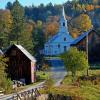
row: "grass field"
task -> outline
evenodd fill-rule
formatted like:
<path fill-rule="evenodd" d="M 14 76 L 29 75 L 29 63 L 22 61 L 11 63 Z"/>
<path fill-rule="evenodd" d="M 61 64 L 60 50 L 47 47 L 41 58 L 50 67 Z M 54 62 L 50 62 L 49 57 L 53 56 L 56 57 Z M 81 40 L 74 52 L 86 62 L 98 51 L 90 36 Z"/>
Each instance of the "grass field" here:
<path fill-rule="evenodd" d="M 94 76 L 98 77 L 98 80 L 90 81 L 92 80 L 85 80 L 87 81 L 81 80 L 79 85 L 76 84 L 76 81 L 75 83 L 73 82 L 72 81 L 71 73 L 69 73 L 69 75 L 65 77 L 65 78 L 62 83 L 59 87 L 52 87 L 49 89 L 49 93 L 56 94 L 64 95 L 66 96 L 70 96 L 74 98 L 73 100 L 100 100 L 100 70 L 89 70 L 89 75 L 90 77 Z M 80 76 L 86 75 L 86 72 L 77 72 L 77 77 L 81 77 Z M 44 91 L 46 90 L 42 91 L 42 92 L 46 92 Z"/>
<path fill-rule="evenodd" d="M 45 80 L 49 78 L 50 74 L 50 72 L 46 71 L 37 71 L 36 73 L 37 81 Z"/>

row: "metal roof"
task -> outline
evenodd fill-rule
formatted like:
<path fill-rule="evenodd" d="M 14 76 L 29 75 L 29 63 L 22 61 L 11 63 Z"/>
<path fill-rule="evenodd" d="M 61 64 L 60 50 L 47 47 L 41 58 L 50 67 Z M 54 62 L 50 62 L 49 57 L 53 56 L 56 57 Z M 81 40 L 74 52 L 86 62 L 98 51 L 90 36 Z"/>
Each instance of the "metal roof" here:
<path fill-rule="evenodd" d="M 3 53 L 1 49 L 0 50 L 0 55 L 4 54 Z"/>
<path fill-rule="evenodd" d="M 83 35 L 81 35 L 72 42 L 71 45 L 74 45 L 81 41 L 83 39 L 88 35 L 89 35 L 89 33 L 93 30 L 91 29 L 88 31 L 81 34 Z"/>
<path fill-rule="evenodd" d="M 17 47 L 17 48 L 21 50 L 31 61 L 36 62 L 36 59 L 24 48 L 20 45 L 13 44 Z"/>

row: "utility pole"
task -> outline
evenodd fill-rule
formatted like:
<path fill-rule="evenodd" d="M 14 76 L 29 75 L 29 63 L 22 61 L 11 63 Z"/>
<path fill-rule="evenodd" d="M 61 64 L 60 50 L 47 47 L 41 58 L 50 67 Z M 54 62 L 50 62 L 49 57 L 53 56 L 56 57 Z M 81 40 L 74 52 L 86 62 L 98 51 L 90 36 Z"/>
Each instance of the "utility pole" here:
<path fill-rule="evenodd" d="M 86 48 L 87 58 L 88 64 L 89 62 L 88 58 L 89 59 L 88 53 L 89 55 L 88 44 L 88 35 L 87 33 L 86 40 Z M 89 74 L 89 72 L 87 68 L 87 77 Z"/>
<path fill-rule="evenodd" d="M 89 46 L 88 43 L 89 43 L 88 39 L 89 41 L 88 36 L 88 32 L 86 35 L 86 51 L 88 64 L 89 67 L 89 49 L 88 46 Z M 89 74 L 89 68 L 87 68 L 87 77 Z M 88 13 L 85 9 L 84 12 L 85 13 L 88 15 Z"/>

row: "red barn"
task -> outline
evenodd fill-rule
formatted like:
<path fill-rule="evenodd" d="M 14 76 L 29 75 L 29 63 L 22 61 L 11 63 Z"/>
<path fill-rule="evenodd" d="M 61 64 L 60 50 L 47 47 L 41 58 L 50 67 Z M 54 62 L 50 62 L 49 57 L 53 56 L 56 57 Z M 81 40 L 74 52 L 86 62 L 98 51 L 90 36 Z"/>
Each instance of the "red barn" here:
<path fill-rule="evenodd" d="M 25 83 L 28 84 L 35 82 L 36 78 L 35 74 L 36 66 L 36 59 L 24 48 L 20 45 L 17 45 L 15 44 L 11 46 L 6 50 L 5 55 L 5 56 L 9 58 L 8 66 L 7 70 L 8 76 L 9 77 L 13 80 L 25 80 Z"/>

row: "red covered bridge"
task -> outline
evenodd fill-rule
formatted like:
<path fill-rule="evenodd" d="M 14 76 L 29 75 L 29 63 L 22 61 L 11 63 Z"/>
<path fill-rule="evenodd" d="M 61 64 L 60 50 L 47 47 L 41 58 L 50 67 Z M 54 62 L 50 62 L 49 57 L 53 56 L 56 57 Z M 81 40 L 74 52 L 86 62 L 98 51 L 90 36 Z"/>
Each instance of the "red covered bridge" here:
<path fill-rule="evenodd" d="M 7 50 L 6 49 L 5 56 L 9 58 L 8 66 L 7 70 L 8 76 L 9 77 L 13 80 L 21 80 L 21 79 L 25 80 L 26 84 L 29 84 L 35 82 L 36 78 L 36 74 L 35 76 L 36 70 L 36 59 L 25 49 L 20 45 L 13 44 L 15 45 L 11 45 Z"/>

